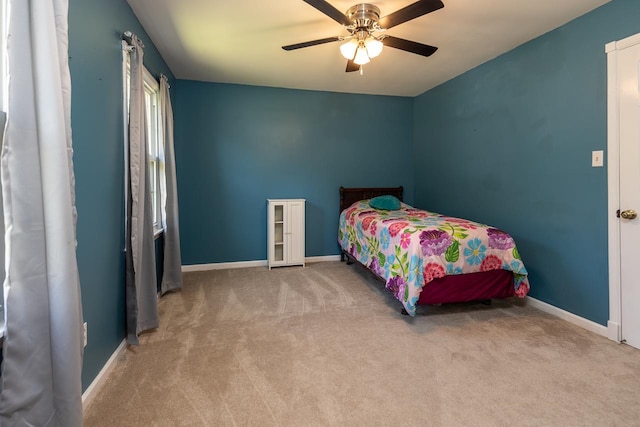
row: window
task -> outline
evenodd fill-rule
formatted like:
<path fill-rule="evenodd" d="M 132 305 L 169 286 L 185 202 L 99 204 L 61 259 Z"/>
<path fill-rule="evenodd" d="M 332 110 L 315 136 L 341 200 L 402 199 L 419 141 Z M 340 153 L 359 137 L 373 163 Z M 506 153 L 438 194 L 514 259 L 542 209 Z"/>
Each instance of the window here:
<path fill-rule="evenodd" d="M 149 162 L 149 169 L 151 196 L 153 209 L 153 217 L 154 229 L 157 233 L 162 230 L 161 219 L 161 201 L 160 174 L 161 170 L 160 159 L 161 133 L 161 127 L 159 105 L 159 84 L 145 68 L 144 79 L 147 131 Z"/>
<path fill-rule="evenodd" d="M 159 83 L 145 67 L 143 75 L 144 79 L 145 102 L 145 106 L 147 130 L 147 144 L 149 163 L 149 173 L 151 197 L 153 210 L 153 218 L 154 232 L 157 236 L 162 230 L 161 217 L 161 180 L 163 177 L 164 169 L 161 160 L 161 155 L 162 139 L 160 109 Z M 125 138 L 128 138 L 128 116 L 130 85 L 130 71 L 129 56 L 125 42 L 123 42 L 124 56 L 124 73 L 126 74 L 124 82 L 124 97 L 125 103 L 124 107 L 125 117 Z M 128 174 L 128 163 L 125 152 L 125 164 Z M 126 181 L 124 189 L 128 188 Z M 128 190 L 125 190 L 126 194 L 128 194 Z"/>

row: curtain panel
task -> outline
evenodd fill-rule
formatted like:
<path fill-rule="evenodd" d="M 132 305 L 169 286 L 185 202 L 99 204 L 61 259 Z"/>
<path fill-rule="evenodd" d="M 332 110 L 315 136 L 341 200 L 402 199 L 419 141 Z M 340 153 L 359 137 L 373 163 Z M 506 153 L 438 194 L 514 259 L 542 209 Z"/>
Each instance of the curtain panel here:
<path fill-rule="evenodd" d="M 155 258 L 153 216 L 153 208 L 151 199 L 149 158 L 147 144 L 147 130 L 145 106 L 143 51 L 143 44 L 135 34 L 126 39 L 133 48 L 130 52 L 129 134 L 128 155 L 129 172 L 128 177 L 126 271 L 127 340 L 129 344 L 139 345 L 138 335 L 142 332 L 159 327 Z"/>
<path fill-rule="evenodd" d="M 81 297 L 76 255 L 76 217 L 70 112 L 71 84 L 68 63 L 68 0 L 10 0 L 8 55 L 10 79 L 7 123 L 0 167 L 2 178 L 6 252 L 4 357 L 0 382 L 0 426 L 32 426 L 73 427 L 82 425 L 81 375 L 83 350 Z"/>
<path fill-rule="evenodd" d="M 178 202 L 174 144 L 173 114 L 168 81 L 166 75 L 161 75 L 160 81 L 161 117 L 163 140 L 163 149 L 161 153 L 165 179 L 161 180 L 162 214 L 162 224 L 164 231 L 164 259 L 161 289 L 162 294 L 182 288 L 182 278 L 180 244 Z"/>

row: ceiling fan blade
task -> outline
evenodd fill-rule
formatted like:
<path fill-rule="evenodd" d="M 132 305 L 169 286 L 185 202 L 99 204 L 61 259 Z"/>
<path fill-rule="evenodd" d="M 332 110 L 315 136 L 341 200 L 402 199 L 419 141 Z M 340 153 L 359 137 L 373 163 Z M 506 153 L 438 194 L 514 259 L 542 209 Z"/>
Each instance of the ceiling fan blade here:
<path fill-rule="evenodd" d="M 427 57 L 430 56 L 437 51 L 437 47 L 432 46 L 391 36 L 387 36 L 382 39 L 382 43 L 386 46 L 402 50 Z"/>
<path fill-rule="evenodd" d="M 346 70 L 344 71 L 348 72 L 352 72 L 357 71 L 360 69 L 360 65 L 356 64 L 353 60 L 348 60 L 347 63 Z"/>
<path fill-rule="evenodd" d="M 341 37 L 328 37 L 330 38 L 325 38 L 311 41 L 294 44 L 290 45 L 282 46 L 282 49 L 289 51 L 302 48 L 323 44 L 333 42 L 339 41 Z"/>
<path fill-rule="evenodd" d="M 327 2 L 323 0 L 302 0 L 342 25 L 347 26 L 351 25 L 351 22 L 348 17 L 341 12 L 333 6 Z"/>
<path fill-rule="evenodd" d="M 388 29 L 421 16 L 442 8 L 445 7 L 441 0 L 420 0 L 393 13 L 382 18 L 378 22 L 381 28 Z"/>

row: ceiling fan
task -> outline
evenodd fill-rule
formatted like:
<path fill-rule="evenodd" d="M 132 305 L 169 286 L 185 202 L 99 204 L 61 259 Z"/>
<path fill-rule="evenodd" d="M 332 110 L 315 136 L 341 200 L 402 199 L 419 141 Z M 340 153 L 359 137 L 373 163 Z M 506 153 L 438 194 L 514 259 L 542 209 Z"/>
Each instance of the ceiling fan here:
<path fill-rule="evenodd" d="M 385 31 L 393 27 L 444 7 L 442 0 L 420 0 L 381 18 L 379 8 L 373 4 L 365 3 L 355 5 L 348 9 L 344 14 L 324 0 L 302 0 L 345 27 L 350 35 L 331 37 L 294 44 L 282 46 L 284 50 L 289 51 L 327 43 L 348 40 L 340 48 L 341 53 L 347 60 L 346 72 L 362 71 L 361 66 L 368 63 L 370 59 L 380 55 L 383 45 L 427 57 L 432 55 L 436 51 L 437 47 L 399 38 L 384 34 Z"/>

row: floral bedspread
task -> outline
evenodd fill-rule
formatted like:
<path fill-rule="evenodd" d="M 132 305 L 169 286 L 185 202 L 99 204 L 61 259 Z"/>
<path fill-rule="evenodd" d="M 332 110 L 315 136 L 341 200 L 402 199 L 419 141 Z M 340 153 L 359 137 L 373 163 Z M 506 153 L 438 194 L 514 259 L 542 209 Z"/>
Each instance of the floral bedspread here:
<path fill-rule="evenodd" d="M 386 286 L 403 305 L 410 315 L 414 317 L 420 293 L 425 284 L 436 278 L 452 275 L 500 269 L 510 270 L 514 273 L 515 294 L 523 298 L 529 291 L 527 272 L 512 237 L 504 231 L 464 219 L 449 217 L 414 208 L 405 204 L 397 211 L 376 210 L 370 207 L 367 199 L 354 204 L 340 214 L 339 243 L 344 250 L 386 281 Z"/>

